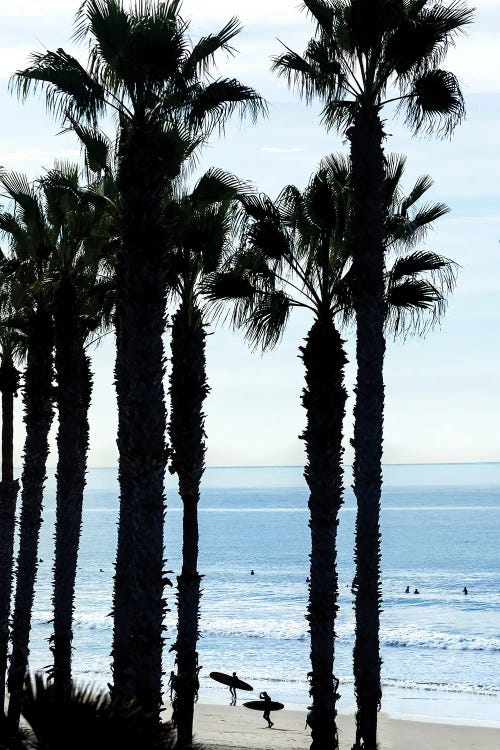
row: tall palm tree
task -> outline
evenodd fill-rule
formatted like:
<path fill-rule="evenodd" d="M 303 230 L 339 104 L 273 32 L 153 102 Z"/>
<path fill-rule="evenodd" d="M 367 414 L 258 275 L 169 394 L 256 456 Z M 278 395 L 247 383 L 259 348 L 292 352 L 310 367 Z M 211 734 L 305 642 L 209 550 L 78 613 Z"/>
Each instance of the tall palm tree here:
<path fill-rule="evenodd" d="M 113 664 L 115 690 L 123 696 L 135 696 L 145 708 L 159 712 L 161 695 L 164 601 L 164 573 L 163 524 L 165 512 L 164 477 L 167 458 L 165 443 L 166 418 L 163 387 L 164 359 L 162 336 L 164 330 L 166 280 L 169 268 L 168 239 L 163 221 L 162 204 L 166 182 L 177 176 L 183 164 L 214 127 L 221 126 L 229 113 L 249 111 L 255 117 L 264 107 L 256 92 L 233 79 L 209 79 L 208 72 L 217 51 L 232 51 L 231 42 L 241 28 L 234 18 L 217 34 L 209 35 L 192 44 L 187 35 L 189 24 L 180 16 L 180 1 L 142 0 L 127 11 L 120 0 L 86 0 L 77 15 L 76 37 L 89 40 L 88 69 L 61 49 L 32 56 L 32 66 L 16 74 L 15 85 L 22 98 L 39 85 L 46 88 L 48 106 L 58 113 L 95 124 L 103 111 L 114 111 L 119 118 L 118 173 L 121 235 L 117 272 L 117 304 L 118 332 L 116 376 L 119 405 L 119 444 L 120 518 L 115 582 Z"/>
<path fill-rule="evenodd" d="M 342 437 L 345 407 L 344 367 L 347 361 L 338 325 L 350 320 L 353 313 L 353 277 L 348 238 L 351 192 L 349 162 L 341 157 L 330 156 L 325 159 L 302 193 L 293 186 L 285 187 L 275 203 L 265 196 L 242 199 L 249 218 L 243 237 L 243 248 L 234 257 L 229 271 L 213 274 L 212 295 L 215 299 L 242 298 L 233 315 L 233 323 L 244 326 L 251 344 L 271 348 L 279 341 L 291 312 L 295 306 L 307 310 L 314 318 L 300 353 L 304 363 L 306 385 L 301 398 L 308 418 L 302 438 L 305 442 L 307 461 L 304 474 L 310 490 L 309 500 L 311 540 L 309 599 L 307 616 L 311 640 L 311 666 L 310 679 L 312 748 L 338 747 L 336 718 L 337 682 L 334 674 L 335 623 L 338 606 L 338 581 L 336 563 L 336 538 L 339 511 L 343 501 Z M 399 257 L 385 278 L 386 323 L 396 331 L 425 320 L 425 315 L 442 312 L 445 290 L 454 284 L 453 263 L 434 254 L 416 251 Z M 429 178 L 421 178 L 406 199 L 400 193 L 399 184 L 405 161 L 395 156 L 388 161 L 384 189 L 389 219 L 385 227 L 387 244 L 403 250 L 421 239 L 427 226 L 448 210 L 440 203 L 417 208 L 415 204 L 431 184 Z"/>
<path fill-rule="evenodd" d="M 13 438 L 14 432 L 13 413 L 14 399 L 17 395 L 20 383 L 20 373 L 17 365 L 21 354 L 22 341 L 18 333 L 8 326 L 9 312 L 8 296 L 2 314 L 3 319 L 0 324 L 0 390 L 2 398 L 2 472 L 0 484 L 0 706 L 3 714 L 5 702 L 5 683 L 7 668 L 7 659 L 9 635 L 9 625 L 13 572 L 15 521 L 16 506 L 19 483 L 14 477 L 13 454 Z M 9 294 L 8 287 L 5 291 Z"/>
<path fill-rule="evenodd" d="M 165 218 L 175 250 L 169 285 L 174 301 L 179 304 L 172 318 L 170 391 L 171 403 L 169 430 L 171 446 L 170 471 L 178 476 L 180 497 L 183 503 L 183 553 L 181 574 L 177 578 L 178 622 L 176 643 L 170 648 L 176 652 L 177 676 L 175 684 L 175 719 L 180 742 L 189 745 L 192 740 L 194 703 L 197 695 L 198 671 L 197 641 L 198 637 L 201 576 L 198 571 L 198 507 L 201 480 L 205 466 L 205 418 L 203 407 L 209 389 L 206 374 L 206 315 L 204 311 L 203 286 L 205 278 L 219 268 L 225 256 L 233 225 L 233 204 L 236 197 L 248 191 L 248 186 L 221 170 L 211 169 L 200 178 L 191 193 L 177 189 L 165 205 Z"/>
<path fill-rule="evenodd" d="M 79 169 L 76 165 L 60 163 L 41 179 L 51 228 L 52 244 L 47 271 L 47 279 L 53 307 L 55 335 L 56 400 L 58 413 L 55 552 L 53 602 L 54 610 L 54 630 L 50 645 L 55 659 L 51 674 L 60 695 L 71 691 L 71 651 L 75 585 L 87 462 L 89 428 L 88 419 L 92 386 L 92 375 L 86 345 L 105 313 L 99 306 L 103 284 L 98 281 L 99 257 L 105 238 L 107 219 L 105 202 L 98 191 L 80 186 Z"/>
<path fill-rule="evenodd" d="M 19 723 L 21 692 L 28 662 L 31 618 L 38 561 L 38 545 L 42 514 L 43 489 L 46 476 L 46 463 L 49 450 L 48 437 L 53 417 L 53 324 L 47 292 L 45 275 L 50 247 L 50 233 L 39 188 L 29 183 L 24 175 L 13 173 L 1 173 L 0 183 L 8 196 L 16 203 L 13 211 L 0 214 L 0 231 L 9 240 L 11 255 L 8 271 L 11 275 L 11 299 L 17 326 L 25 325 L 26 347 L 26 364 L 23 393 L 24 417 L 26 432 L 22 476 L 20 530 L 15 599 L 12 627 L 12 652 L 8 678 L 9 703 L 8 717 L 14 726 Z"/>
<path fill-rule="evenodd" d="M 358 508 L 356 524 L 356 638 L 354 653 L 357 705 L 357 744 L 374 750 L 376 744 L 377 712 L 381 698 L 379 632 L 379 615 L 381 604 L 380 566 L 380 509 L 384 398 L 383 365 L 385 349 L 384 326 L 384 141 L 383 108 L 391 102 L 405 113 L 407 123 L 413 131 L 436 131 L 448 134 L 464 116 L 464 104 L 458 82 L 453 74 L 440 68 L 449 47 L 472 20 L 472 10 L 459 0 L 447 4 L 430 0 L 304 0 L 303 4 L 316 24 L 316 33 L 302 56 L 288 49 L 274 60 L 274 69 L 301 93 L 307 101 L 318 97 L 323 103 L 322 119 L 327 128 L 338 128 L 349 138 L 352 167 L 352 217 L 350 233 L 355 277 L 354 301 L 357 323 L 357 369 L 354 444 L 354 487 Z"/>

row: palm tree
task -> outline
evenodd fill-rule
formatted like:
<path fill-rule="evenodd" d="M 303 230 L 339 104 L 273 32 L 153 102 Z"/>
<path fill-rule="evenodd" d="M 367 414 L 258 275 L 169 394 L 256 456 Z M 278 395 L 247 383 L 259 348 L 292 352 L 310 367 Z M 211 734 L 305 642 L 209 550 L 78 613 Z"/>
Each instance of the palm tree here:
<path fill-rule="evenodd" d="M 135 696 L 146 709 L 160 711 L 161 695 L 164 601 L 163 524 L 165 512 L 164 479 L 167 456 L 165 441 L 166 418 L 163 387 L 164 359 L 162 336 L 164 330 L 166 281 L 169 268 L 168 239 L 163 221 L 162 204 L 166 183 L 177 176 L 183 164 L 214 127 L 220 126 L 235 109 L 257 115 L 264 105 L 256 92 L 233 79 L 209 79 L 208 71 L 217 51 L 233 51 L 230 42 L 241 28 L 234 18 L 218 33 L 201 38 L 194 46 L 187 37 L 188 23 L 180 16 L 180 1 L 142 0 L 127 11 L 120 0 L 86 0 L 77 15 L 76 37 L 89 40 L 88 70 L 62 49 L 32 56 L 32 66 L 16 74 L 15 85 L 22 98 L 39 85 L 46 87 L 47 103 L 57 113 L 95 124 L 104 110 L 116 112 L 120 125 L 118 144 L 118 181 L 121 234 L 117 271 L 117 305 L 118 333 L 116 374 L 119 405 L 119 444 L 120 520 L 115 582 L 113 664 L 115 691 L 124 696 Z"/>
<path fill-rule="evenodd" d="M 465 4 L 455 1 L 448 4 L 426 0 L 304 0 L 304 5 L 316 25 L 316 33 L 302 56 L 290 50 L 275 58 L 273 67 L 309 101 L 317 96 L 323 103 L 322 120 L 327 128 L 338 128 L 349 138 L 352 169 L 352 216 L 350 238 L 356 283 L 354 297 L 357 325 L 357 370 L 354 445 L 354 489 L 358 506 L 356 525 L 356 599 L 355 688 L 357 699 L 357 744 L 373 750 L 376 745 L 377 711 L 381 699 L 379 633 L 379 615 L 381 604 L 380 567 L 380 510 L 384 396 L 383 365 L 385 349 L 384 326 L 384 138 L 382 109 L 391 102 L 405 113 L 407 123 L 413 131 L 435 131 L 447 134 L 464 118 L 464 104 L 456 76 L 440 67 L 449 47 L 471 21 L 473 13 Z"/>
<path fill-rule="evenodd" d="M 48 452 L 48 434 L 53 420 L 53 324 L 46 287 L 45 275 L 50 246 L 50 234 L 39 189 L 29 183 L 25 175 L 1 173 L 0 181 L 7 194 L 16 203 L 13 213 L 5 212 L 0 215 L 0 232 L 9 239 L 12 257 L 7 270 L 11 279 L 11 302 L 17 327 L 25 326 L 26 346 L 26 366 L 23 391 L 24 419 L 26 430 L 22 476 L 20 530 L 15 599 L 12 627 L 12 652 L 8 678 L 9 703 L 8 718 L 15 727 L 19 722 L 21 691 L 28 663 L 31 617 L 38 560 L 38 545 L 42 514 L 42 504 Z"/>
<path fill-rule="evenodd" d="M 40 180 L 45 197 L 53 241 L 47 272 L 47 278 L 54 310 L 56 394 L 59 424 L 57 437 L 58 459 L 57 466 L 55 552 L 53 602 L 54 610 L 54 630 L 51 640 L 54 662 L 51 674 L 58 692 L 63 694 L 71 690 L 71 651 L 75 585 L 87 462 L 89 426 L 88 417 L 92 386 L 92 376 L 86 346 L 106 311 L 99 308 L 103 283 L 98 282 L 99 259 L 106 231 L 106 203 L 97 191 L 80 187 L 78 166 L 61 163 Z"/>
<path fill-rule="evenodd" d="M 232 229 L 233 203 L 236 197 L 248 191 L 248 186 L 221 170 L 211 169 L 200 178 L 191 194 L 175 192 L 165 207 L 165 217 L 175 250 L 169 286 L 172 294 L 178 305 L 172 320 L 170 389 L 171 403 L 169 430 L 171 445 L 170 471 L 178 475 L 179 493 L 183 503 L 183 557 L 181 574 L 177 577 L 178 622 L 176 643 L 170 648 L 176 652 L 177 674 L 175 685 L 175 720 L 180 742 L 190 744 L 192 740 L 194 704 L 198 686 L 198 656 L 197 651 L 201 576 L 198 571 L 198 505 L 201 479 L 205 468 L 205 431 L 203 405 L 209 390 L 206 375 L 206 316 L 203 309 L 203 284 L 207 275 L 216 271 L 224 258 Z"/>
<path fill-rule="evenodd" d="M 9 625 L 13 572 L 15 517 L 19 481 L 14 479 L 13 454 L 13 436 L 14 432 L 13 417 L 14 399 L 17 395 L 20 383 L 20 373 L 17 366 L 22 350 L 22 341 L 18 333 L 8 326 L 9 306 L 7 297 L 0 327 L 0 391 L 2 395 L 2 475 L 0 483 L 0 704 L 2 711 L 5 704 L 5 684 L 9 635 Z"/>
<path fill-rule="evenodd" d="M 338 747 L 336 719 L 337 679 L 334 674 L 335 621 L 338 607 L 338 581 L 336 565 L 336 538 L 339 511 L 343 501 L 342 437 L 345 406 L 344 367 L 347 361 L 338 324 L 349 321 L 353 313 L 353 272 L 349 252 L 348 229 L 350 217 L 351 177 L 348 160 L 332 156 L 325 158 L 303 193 L 293 186 L 285 187 L 275 203 L 265 196 L 244 198 L 243 203 L 249 218 L 243 236 L 243 248 L 232 258 L 229 271 L 213 274 L 212 297 L 216 299 L 236 298 L 240 300 L 233 315 L 233 323 L 244 326 L 251 344 L 271 348 L 280 340 L 292 308 L 300 307 L 312 314 L 314 321 L 300 350 L 305 369 L 306 386 L 301 397 L 307 416 L 306 427 L 301 437 L 305 441 L 307 460 L 304 474 L 310 490 L 309 500 L 311 540 L 309 601 L 307 617 L 311 639 L 311 666 L 310 679 L 312 748 Z M 432 253 L 416 251 L 399 257 L 385 278 L 386 324 L 398 332 L 424 321 L 426 313 L 437 314 L 443 311 L 445 290 L 453 285 L 454 274 L 451 262 Z M 417 208 L 415 204 L 432 184 L 429 178 L 421 178 L 406 199 L 400 193 L 399 184 L 405 161 L 399 156 L 388 160 L 384 188 L 388 218 L 385 228 L 387 244 L 396 249 L 407 248 L 424 237 L 426 227 L 448 210 L 440 203 Z"/>

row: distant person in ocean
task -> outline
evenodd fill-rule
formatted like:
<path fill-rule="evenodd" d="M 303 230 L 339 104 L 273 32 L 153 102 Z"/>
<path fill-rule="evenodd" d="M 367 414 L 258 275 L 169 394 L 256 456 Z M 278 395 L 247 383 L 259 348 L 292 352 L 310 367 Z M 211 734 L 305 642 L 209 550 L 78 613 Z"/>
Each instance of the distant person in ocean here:
<path fill-rule="evenodd" d="M 254 575 L 255 574 L 253 568 L 250 573 L 250 575 Z"/>
<path fill-rule="evenodd" d="M 259 696 L 260 699 L 264 701 L 265 705 L 263 714 L 263 718 L 268 722 L 268 728 L 270 728 L 275 724 L 271 721 L 270 716 L 271 698 L 266 691 L 262 691 Z"/>
<path fill-rule="evenodd" d="M 230 705 L 235 706 L 236 706 L 237 695 L 236 692 L 236 688 L 234 685 L 230 685 L 229 688 L 230 693 L 231 697 L 231 701 Z M 235 671 L 234 673 L 233 671 L 232 676 L 234 681 L 236 681 L 239 679 Z"/>
<path fill-rule="evenodd" d="M 463 591 L 464 595 L 468 595 L 468 591 L 466 586 L 464 586 Z"/>
<path fill-rule="evenodd" d="M 419 590 L 417 588 L 414 590 L 414 594 L 418 595 L 419 594 Z"/>
<path fill-rule="evenodd" d="M 410 592 L 409 586 L 407 586 L 405 592 L 405 594 L 409 594 Z"/>

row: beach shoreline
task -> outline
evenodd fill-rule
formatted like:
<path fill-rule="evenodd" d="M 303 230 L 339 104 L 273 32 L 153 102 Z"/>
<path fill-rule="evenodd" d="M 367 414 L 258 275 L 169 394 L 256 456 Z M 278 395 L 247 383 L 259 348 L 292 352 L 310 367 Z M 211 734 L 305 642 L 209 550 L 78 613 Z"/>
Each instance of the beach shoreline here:
<path fill-rule="evenodd" d="M 310 735 L 305 726 L 305 712 L 286 709 L 273 714 L 275 726 L 268 730 L 260 713 L 240 706 L 233 707 L 215 704 L 198 703 L 195 708 L 194 734 L 196 742 L 210 750 L 222 750 L 226 748 L 237 748 L 245 750 L 307 750 L 310 745 Z M 455 750 L 460 747 L 466 747 L 470 750 L 496 750 L 500 745 L 500 728 L 420 721 L 393 718 L 381 712 L 379 722 L 380 750 Z M 354 714 L 339 714 L 338 721 L 340 747 L 348 749 L 354 744 Z"/>

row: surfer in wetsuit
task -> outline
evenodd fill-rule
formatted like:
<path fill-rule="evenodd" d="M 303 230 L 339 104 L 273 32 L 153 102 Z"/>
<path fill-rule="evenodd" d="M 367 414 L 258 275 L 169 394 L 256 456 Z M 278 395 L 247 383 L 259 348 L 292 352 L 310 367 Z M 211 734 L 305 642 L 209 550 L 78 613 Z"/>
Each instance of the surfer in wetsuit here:
<path fill-rule="evenodd" d="M 229 689 L 231 697 L 231 701 L 230 705 L 235 706 L 236 704 L 237 697 L 236 690 L 236 686 L 233 684 L 229 686 Z M 233 681 L 235 682 L 240 679 L 237 676 L 236 672 L 233 672 L 232 675 Z"/>
<path fill-rule="evenodd" d="M 268 692 L 264 691 L 260 693 L 259 698 L 264 701 L 265 705 L 264 708 L 263 717 L 268 723 L 268 728 L 270 728 L 275 724 L 271 721 L 270 717 L 271 699 L 267 693 Z"/>
<path fill-rule="evenodd" d="M 466 586 L 464 586 L 463 590 L 463 594 L 466 595 L 468 595 L 468 591 Z"/>

